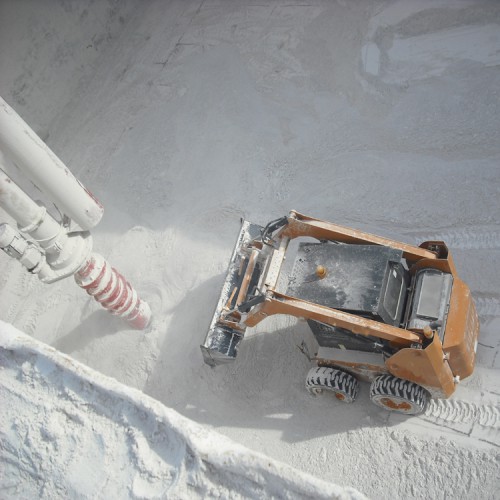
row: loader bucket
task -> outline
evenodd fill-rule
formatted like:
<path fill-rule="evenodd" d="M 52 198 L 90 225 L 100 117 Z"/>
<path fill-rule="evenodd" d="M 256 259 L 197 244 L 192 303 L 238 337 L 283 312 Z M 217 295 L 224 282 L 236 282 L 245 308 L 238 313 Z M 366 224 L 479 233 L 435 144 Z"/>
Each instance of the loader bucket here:
<path fill-rule="evenodd" d="M 260 239 L 263 227 L 247 221 L 243 221 L 229 264 L 226 276 L 218 302 L 204 342 L 200 347 L 204 358 L 205 363 L 213 367 L 217 365 L 228 363 L 236 358 L 238 346 L 244 335 L 245 331 L 245 326 L 239 325 L 235 328 L 225 323 L 221 318 L 221 313 L 234 307 L 245 270 L 246 255 L 244 250 L 252 240 Z"/>

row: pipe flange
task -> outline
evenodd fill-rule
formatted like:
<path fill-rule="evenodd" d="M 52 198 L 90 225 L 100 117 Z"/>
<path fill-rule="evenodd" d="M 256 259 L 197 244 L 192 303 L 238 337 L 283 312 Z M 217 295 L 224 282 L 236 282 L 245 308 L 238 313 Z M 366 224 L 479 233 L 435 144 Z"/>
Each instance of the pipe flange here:
<path fill-rule="evenodd" d="M 36 230 L 42 223 L 44 220 L 47 213 L 47 210 L 45 206 L 39 202 L 35 202 L 40 208 L 41 209 L 39 219 L 28 226 L 22 227 L 18 224 L 18 228 L 21 232 L 30 234 L 31 232 Z"/>

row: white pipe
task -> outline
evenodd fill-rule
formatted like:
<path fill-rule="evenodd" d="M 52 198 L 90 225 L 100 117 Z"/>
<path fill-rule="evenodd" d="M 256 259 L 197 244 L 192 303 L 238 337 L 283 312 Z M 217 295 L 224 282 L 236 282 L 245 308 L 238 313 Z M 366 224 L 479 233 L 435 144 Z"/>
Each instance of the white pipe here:
<path fill-rule="evenodd" d="M 18 224 L 19 229 L 23 232 L 28 234 L 44 248 L 49 253 L 58 253 L 63 246 L 67 238 L 65 229 L 55 220 L 47 212 L 45 207 L 39 205 L 30 198 L 4 171 L 0 169 L 0 204 L 4 209 Z"/>
<path fill-rule="evenodd" d="M 56 204 L 61 211 L 77 223 L 83 230 L 87 230 L 98 224 L 103 214 L 103 207 L 94 197 L 73 175 L 64 164 L 9 105 L 0 96 L 0 148 L 25 174 L 41 190 Z"/>
<path fill-rule="evenodd" d="M 49 269 L 43 268 L 39 276 L 41 280 L 47 283 L 53 282 L 73 274 L 77 271 L 86 260 L 92 248 L 92 239 L 89 232 L 85 231 L 68 232 L 68 228 L 57 222 L 47 211 L 45 207 L 37 204 L 0 169 L 0 204 L 8 214 L 12 216 L 18 224 L 19 230 L 28 235 L 43 249 Z"/>
<path fill-rule="evenodd" d="M 28 241 L 22 235 L 6 224 L 0 225 L 0 247 L 9 255 L 17 259 L 30 271 L 36 273 L 43 282 L 50 283 L 74 274 L 76 282 L 96 299 L 103 307 L 127 320 L 134 328 L 145 329 L 151 321 L 151 311 L 148 304 L 140 299 L 136 291 L 126 279 L 97 254 L 91 253 L 92 239 L 88 230 L 99 222 L 103 213 L 103 207 L 79 182 L 56 156 L 0 96 L 0 149 L 42 190 L 47 194 L 66 215 L 79 224 L 83 231 L 68 232 L 68 228 L 59 223 L 41 206 L 36 203 L 0 168 L 0 205 L 18 222 L 19 230 L 30 235 L 40 247 Z"/>

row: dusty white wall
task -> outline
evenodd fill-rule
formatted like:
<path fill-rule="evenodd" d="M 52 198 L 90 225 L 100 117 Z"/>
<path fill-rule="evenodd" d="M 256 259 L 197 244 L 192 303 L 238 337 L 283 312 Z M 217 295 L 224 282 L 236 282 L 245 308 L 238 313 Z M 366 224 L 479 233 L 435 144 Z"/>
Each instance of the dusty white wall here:
<path fill-rule="evenodd" d="M 79 86 L 84 86 L 92 79 L 101 54 L 107 49 L 126 24 L 128 16 L 137 3 L 130 0 L 82 0 L 76 1 L 54 0 L 0 0 L 0 93 L 30 124 L 45 140 L 49 136 L 51 123 L 74 98 L 74 94 Z"/>
<path fill-rule="evenodd" d="M 72 109 L 95 77 L 96 71 L 102 62 L 102 57 L 127 27 L 127 22 L 135 11 L 141 8 L 140 3 L 132 0 L 21 0 L 0 0 L 0 94 L 50 147 L 54 148 L 53 139 L 57 137 L 57 129 L 64 128 L 64 113 Z M 52 205 L 52 201 L 37 189 L 11 165 L 8 158 L 4 158 L 4 165 L 12 178 L 35 199 L 41 199 L 55 218 L 59 214 Z M 74 171 L 74 164 L 58 143 L 53 151 Z M 0 207 L 0 221 L 13 223 L 12 219 Z"/>

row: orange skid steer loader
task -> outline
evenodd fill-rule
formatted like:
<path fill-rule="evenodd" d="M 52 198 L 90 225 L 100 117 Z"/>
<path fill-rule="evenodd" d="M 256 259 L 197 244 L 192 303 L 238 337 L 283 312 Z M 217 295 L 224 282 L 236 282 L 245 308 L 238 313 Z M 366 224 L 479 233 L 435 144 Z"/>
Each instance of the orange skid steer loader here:
<path fill-rule="evenodd" d="M 306 319 L 319 346 L 317 354 L 311 359 L 317 364 L 306 376 L 306 388 L 314 394 L 329 390 L 341 401 L 352 402 L 356 397 L 360 380 L 371 382 L 370 400 L 383 408 L 409 414 L 423 413 L 430 398 L 447 398 L 453 393 L 458 382 L 473 373 L 479 328 L 477 312 L 468 287 L 457 275 L 453 259 L 443 241 L 427 241 L 417 247 L 326 222 L 291 211 L 289 215 L 271 222 L 265 227 L 243 221 L 219 301 L 202 348 L 205 363 L 214 366 L 233 361 L 246 330 L 272 315 L 284 314 Z M 301 237 L 285 294 L 278 291 L 279 276 L 291 241 Z"/>

